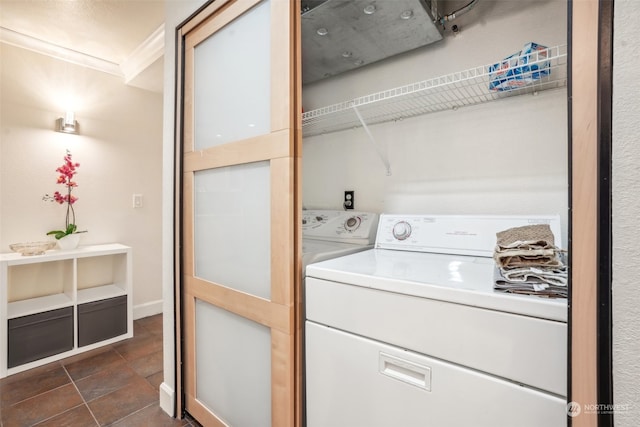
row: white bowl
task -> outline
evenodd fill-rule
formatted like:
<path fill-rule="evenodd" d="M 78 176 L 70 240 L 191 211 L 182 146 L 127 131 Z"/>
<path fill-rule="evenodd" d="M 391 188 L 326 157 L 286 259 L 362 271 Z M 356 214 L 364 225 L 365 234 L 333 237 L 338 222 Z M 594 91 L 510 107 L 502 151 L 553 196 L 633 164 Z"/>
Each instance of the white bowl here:
<path fill-rule="evenodd" d="M 43 241 L 39 242 L 18 243 L 10 244 L 9 246 L 12 251 L 20 253 L 24 256 L 39 255 L 44 254 L 46 250 L 54 249 L 56 242 L 54 241 Z"/>

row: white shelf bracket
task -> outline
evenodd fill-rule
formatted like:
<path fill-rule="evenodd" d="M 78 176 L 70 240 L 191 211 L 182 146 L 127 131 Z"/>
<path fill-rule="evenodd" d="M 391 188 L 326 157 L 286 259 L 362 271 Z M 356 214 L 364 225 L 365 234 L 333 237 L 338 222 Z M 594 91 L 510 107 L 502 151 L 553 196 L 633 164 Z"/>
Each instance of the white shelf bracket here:
<path fill-rule="evenodd" d="M 369 128 L 364 120 L 361 115 L 356 106 L 352 106 L 353 109 L 368 137 L 370 142 L 374 147 L 378 155 L 385 167 L 386 171 L 386 175 L 388 176 L 392 175 L 389 162 L 387 153 L 382 151 L 380 147 L 375 140 Z"/>

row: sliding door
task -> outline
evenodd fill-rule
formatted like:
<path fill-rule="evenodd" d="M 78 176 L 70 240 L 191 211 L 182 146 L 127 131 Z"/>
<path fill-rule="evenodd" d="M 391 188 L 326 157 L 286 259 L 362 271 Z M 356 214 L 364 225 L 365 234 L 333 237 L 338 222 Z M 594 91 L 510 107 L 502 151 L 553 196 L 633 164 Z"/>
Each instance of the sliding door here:
<path fill-rule="evenodd" d="M 299 187 L 296 176 L 299 165 L 299 83 L 297 62 L 298 2 L 278 0 L 219 0 L 213 2 L 181 29 L 182 51 L 182 134 L 181 215 L 182 223 L 181 295 L 185 409 L 203 425 L 249 427 L 294 425 L 295 410 L 295 300 L 297 295 L 300 245 L 297 228 L 299 207 Z"/>

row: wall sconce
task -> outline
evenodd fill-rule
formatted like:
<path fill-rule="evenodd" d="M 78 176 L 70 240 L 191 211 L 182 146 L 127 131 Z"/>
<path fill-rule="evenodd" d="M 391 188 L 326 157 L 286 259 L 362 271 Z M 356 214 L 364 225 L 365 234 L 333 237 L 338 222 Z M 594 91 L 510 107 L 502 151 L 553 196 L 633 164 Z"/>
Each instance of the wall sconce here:
<path fill-rule="evenodd" d="M 60 118 L 56 120 L 56 126 L 55 130 L 58 132 L 69 133 L 74 134 L 78 134 L 79 129 L 79 125 L 75 118 L 74 112 L 69 111 L 66 112 L 64 117 L 60 117 Z"/>

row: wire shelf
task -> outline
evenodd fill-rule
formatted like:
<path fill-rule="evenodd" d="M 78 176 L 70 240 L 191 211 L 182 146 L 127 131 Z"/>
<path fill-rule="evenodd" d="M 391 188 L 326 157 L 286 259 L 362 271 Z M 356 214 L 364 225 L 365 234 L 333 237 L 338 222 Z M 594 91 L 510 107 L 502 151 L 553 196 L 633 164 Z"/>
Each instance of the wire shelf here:
<path fill-rule="evenodd" d="M 445 110 L 455 109 L 524 94 L 530 94 L 566 86 L 567 78 L 567 45 L 562 45 L 539 50 L 522 56 L 511 58 L 511 67 L 508 60 L 501 60 L 494 63 L 379 92 L 306 112 L 302 115 L 303 136 L 311 136 L 354 128 L 361 127 L 362 123 L 354 109 L 358 110 L 364 122 L 368 125 L 392 121 Z M 490 90 L 490 84 L 500 83 L 504 90 Z"/>

